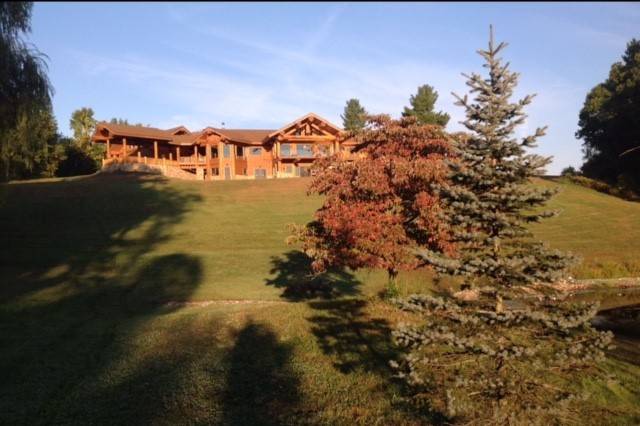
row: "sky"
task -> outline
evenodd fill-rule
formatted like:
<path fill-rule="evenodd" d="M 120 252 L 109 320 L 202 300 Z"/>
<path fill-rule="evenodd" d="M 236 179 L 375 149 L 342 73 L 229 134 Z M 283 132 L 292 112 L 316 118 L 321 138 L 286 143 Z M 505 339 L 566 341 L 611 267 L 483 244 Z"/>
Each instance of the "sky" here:
<path fill-rule="evenodd" d="M 547 133 L 534 152 L 554 158 L 547 171 L 555 174 L 568 165 L 579 167 L 582 161 L 581 142 L 575 138 L 579 113 L 589 89 L 607 78 L 611 64 L 620 60 L 628 41 L 640 37 L 640 3 L 216 3 L 35 3 L 29 40 L 49 58 L 49 76 L 55 90 L 53 105 L 60 132 L 70 134 L 69 119 L 74 109 L 91 106 L 97 119 L 126 118 L 129 122 L 167 128 L 185 124 L 191 130 L 206 127 L 276 129 L 311 111 L 339 125 L 346 100 L 356 97 L 369 112 L 399 115 L 419 85 L 430 84 L 440 93 L 436 108 L 452 115 L 447 130 L 463 130 L 464 110 L 454 104 L 453 92 L 463 95 L 468 91 L 462 73 L 485 72 L 476 49 L 487 48 L 489 25 L 493 24 L 496 40 L 510 43 L 502 55 L 521 76 L 516 95 L 538 94 L 527 110 L 529 117 L 516 134 L 522 137 L 547 124 Z"/>

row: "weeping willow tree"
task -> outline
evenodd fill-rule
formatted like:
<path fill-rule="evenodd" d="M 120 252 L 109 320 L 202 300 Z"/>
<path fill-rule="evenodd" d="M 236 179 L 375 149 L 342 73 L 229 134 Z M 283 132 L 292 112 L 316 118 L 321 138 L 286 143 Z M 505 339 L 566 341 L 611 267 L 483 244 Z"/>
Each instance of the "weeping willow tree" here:
<path fill-rule="evenodd" d="M 46 145 L 46 140 L 41 140 L 36 144 L 32 139 L 24 143 L 15 139 L 16 132 L 23 133 L 26 126 L 40 115 L 50 110 L 51 98 L 53 90 L 47 75 L 46 56 L 24 40 L 25 35 L 31 31 L 30 22 L 33 6 L 33 2 L 0 2 L 0 152 L 1 160 L 0 165 L 1 177 L 7 180 L 14 176 L 13 170 L 17 165 L 31 167 Z"/>

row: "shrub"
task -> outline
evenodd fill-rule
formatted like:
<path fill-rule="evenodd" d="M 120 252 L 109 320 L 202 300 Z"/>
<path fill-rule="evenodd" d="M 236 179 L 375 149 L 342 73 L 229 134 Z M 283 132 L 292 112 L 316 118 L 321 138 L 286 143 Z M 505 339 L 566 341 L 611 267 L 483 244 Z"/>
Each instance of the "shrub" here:
<path fill-rule="evenodd" d="M 96 172 L 100 167 L 100 162 L 103 155 L 103 148 L 100 146 L 90 146 L 83 149 L 74 143 L 64 144 L 64 153 L 57 165 L 56 176 L 62 177 L 91 174 Z"/>
<path fill-rule="evenodd" d="M 604 193 L 632 201 L 636 201 L 640 200 L 640 196 L 626 185 L 624 179 L 619 179 L 618 184 L 614 186 L 607 183 L 580 175 L 569 175 L 567 176 L 563 175 L 569 182 Z"/>
<path fill-rule="evenodd" d="M 571 166 L 564 168 L 561 172 L 561 176 L 574 176 L 578 174 L 577 170 L 572 166 Z"/>

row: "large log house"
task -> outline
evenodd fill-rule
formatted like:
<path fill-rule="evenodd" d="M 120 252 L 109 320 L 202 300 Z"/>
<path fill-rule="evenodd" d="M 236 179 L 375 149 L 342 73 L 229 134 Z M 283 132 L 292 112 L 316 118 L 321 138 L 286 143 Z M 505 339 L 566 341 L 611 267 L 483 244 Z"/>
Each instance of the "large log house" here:
<path fill-rule="evenodd" d="M 98 123 L 92 139 L 97 143 L 104 143 L 106 147 L 104 166 L 115 163 L 143 163 L 152 167 L 177 168 L 191 173 L 194 178 L 211 180 L 224 179 L 242 179 L 307 176 L 312 162 L 316 158 L 336 153 L 350 159 L 355 142 L 338 140 L 343 130 L 315 114 L 310 113 L 277 130 L 229 129 L 208 127 L 202 130 L 192 132 L 183 126 L 165 130 L 150 127 L 121 125 L 102 122 Z"/>

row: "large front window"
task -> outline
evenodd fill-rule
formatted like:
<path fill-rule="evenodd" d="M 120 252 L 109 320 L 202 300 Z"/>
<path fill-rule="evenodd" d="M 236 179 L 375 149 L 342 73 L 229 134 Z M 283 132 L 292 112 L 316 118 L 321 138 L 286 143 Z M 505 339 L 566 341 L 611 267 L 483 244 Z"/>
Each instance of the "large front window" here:
<path fill-rule="evenodd" d="M 225 143 L 223 150 L 224 159 L 225 158 L 230 158 L 230 154 L 231 150 L 230 149 L 230 145 L 226 144 Z"/>
<path fill-rule="evenodd" d="M 281 156 L 284 157 L 290 157 L 291 155 L 291 144 L 281 144 L 280 151 Z"/>
<path fill-rule="evenodd" d="M 305 157 L 312 157 L 313 155 L 313 150 L 311 145 L 307 144 L 302 144 L 297 146 L 297 150 L 298 156 Z"/>

